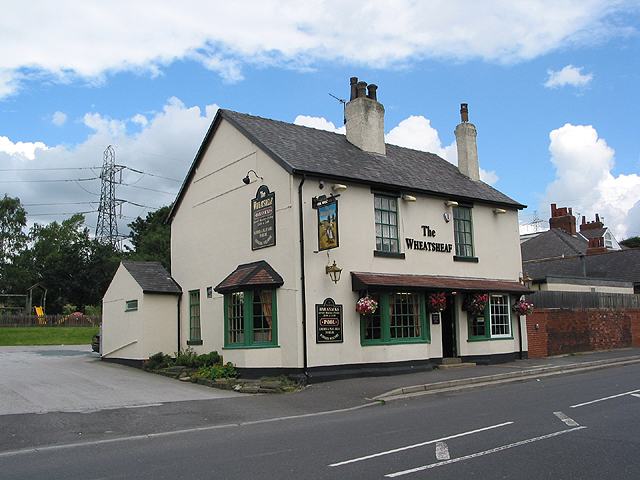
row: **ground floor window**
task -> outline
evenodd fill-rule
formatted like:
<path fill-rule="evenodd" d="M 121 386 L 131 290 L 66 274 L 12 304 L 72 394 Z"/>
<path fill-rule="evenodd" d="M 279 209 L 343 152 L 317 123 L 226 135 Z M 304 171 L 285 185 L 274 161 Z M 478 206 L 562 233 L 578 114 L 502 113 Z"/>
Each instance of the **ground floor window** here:
<path fill-rule="evenodd" d="M 225 322 L 225 347 L 244 347 L 277 345 L 276 310 L 276 297 L 275 290 L 253 290 L 244 292 L 237 292 L 226 294 L 224 298 Z"/>
<path fill-rule="evenodd" d="M 488 303 L 483 314 L 476 317 L 468 315 L 469 327 L 469 340 L 483 340 L 495 338 L 512 338 L 510 310 L 509 305 L 509 296 L 500 294 L 490 294 Z"/>
<path fill-rule="evenodd" d="M 361 315 L 361 344 L 390 344 L 416 342 L 425 342 L 430 340 L 428 325 L 426 318 L 426 311 L 424 295 L 420 293 L 410 292 L 383 292 L 371 295 L 378 303 L 378 309 L 373 314 Z"/>

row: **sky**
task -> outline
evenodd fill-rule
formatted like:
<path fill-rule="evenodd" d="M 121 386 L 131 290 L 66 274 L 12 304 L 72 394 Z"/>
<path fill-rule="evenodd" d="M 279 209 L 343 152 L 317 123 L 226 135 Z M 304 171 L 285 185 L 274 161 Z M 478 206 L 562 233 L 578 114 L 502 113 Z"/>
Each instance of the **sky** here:
<path fill-rule="evenodd" d="M 476 126 L 481 179 L 527 207 L 520 212 L 521 232 L 547 230 L 551 204 L 572 208 L 574 215 L 592 222 L 597 213 L 619 241 L 640 234 L 640 135 L 636 120 L 640 106 L 640 0 L 466 0 L 278 1 L 274 0 L 200 1 L 92 0 L 28 1 L 0 0 L 0 194 L 20 198 L 31 225 L 62 221 L 75 213 L 83 213 L 91 233 L 95 233 L 101 189 L 100 175 L 108 145 L 113 147 L 116 164 L 123 167 L 116 187 L 118 231 L 125 235 L 132 220 L 172 203 L 218 108 L 344 133 L 342 100 L 350 97 L 350 76 L 378 86 L 378 100 L 384 105 L 386 142 L 435 153 L 457 164 L 454 130 L 460 119 L 460 103 L 469 104 L 469 121 Z"/>

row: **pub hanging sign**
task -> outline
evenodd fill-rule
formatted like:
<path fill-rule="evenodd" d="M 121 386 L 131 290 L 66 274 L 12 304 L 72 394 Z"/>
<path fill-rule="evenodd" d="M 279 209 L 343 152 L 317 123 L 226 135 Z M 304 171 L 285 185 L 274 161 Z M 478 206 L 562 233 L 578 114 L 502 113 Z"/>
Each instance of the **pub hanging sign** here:
<path fill-rule="evenodd" d="M 275 192 L 270 192 L 266 185 L 261 185 L 258 190 L 255 197 L 251 202 L 252 226 L 252 250 L 273 246 L 276 244 L 275 215 Z"/>
<path fill-rule="evenodd" d="M 334 299 L 328 298 L 321 304 L 316 304 L 316 320 L 317 334 L 316 343 L 339 343 L 343 342 L 343 322 L 342 305 L 336 305 Z"/>

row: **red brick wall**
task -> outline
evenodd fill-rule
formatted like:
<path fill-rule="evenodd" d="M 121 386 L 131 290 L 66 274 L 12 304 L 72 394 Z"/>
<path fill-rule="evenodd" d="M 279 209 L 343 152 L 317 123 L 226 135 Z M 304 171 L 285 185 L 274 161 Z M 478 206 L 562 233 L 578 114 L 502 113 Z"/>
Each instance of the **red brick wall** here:
<path fill-rule="evenodd" d="M 529 358 L 540 358 L 548 356 L 597 350 L 634 347 L 640 348 L 640 309 L 535 309 L 533 313 L 527 317 L 527 328 L 529 351 Z"/>

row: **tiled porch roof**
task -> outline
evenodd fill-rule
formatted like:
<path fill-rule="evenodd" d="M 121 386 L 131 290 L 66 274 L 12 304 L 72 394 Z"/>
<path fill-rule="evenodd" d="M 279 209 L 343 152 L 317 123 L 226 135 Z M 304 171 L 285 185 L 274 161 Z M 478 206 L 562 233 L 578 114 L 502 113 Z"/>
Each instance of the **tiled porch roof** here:
<path fill-rule="evenodd" d="M 282 278 L 265 260 L 251 263 L 240 265 L 228 276 L 213 289 L 219 293 L 225 293 L 247 289 L 272 288 L 277 288 L 285 284 Z"/>

